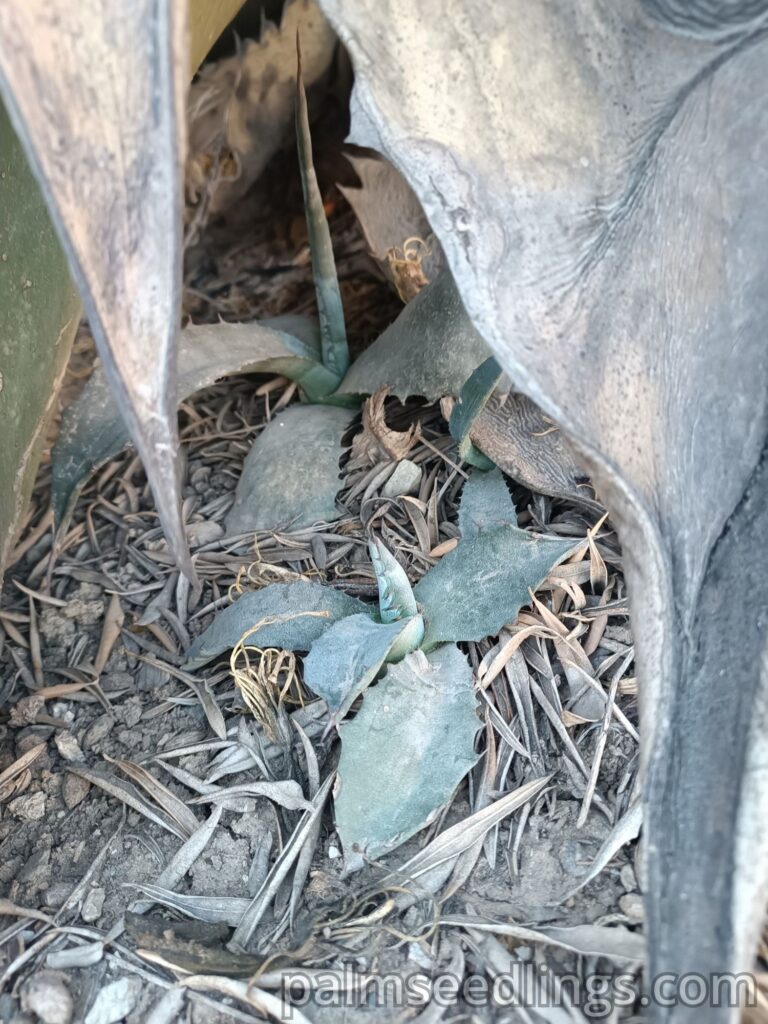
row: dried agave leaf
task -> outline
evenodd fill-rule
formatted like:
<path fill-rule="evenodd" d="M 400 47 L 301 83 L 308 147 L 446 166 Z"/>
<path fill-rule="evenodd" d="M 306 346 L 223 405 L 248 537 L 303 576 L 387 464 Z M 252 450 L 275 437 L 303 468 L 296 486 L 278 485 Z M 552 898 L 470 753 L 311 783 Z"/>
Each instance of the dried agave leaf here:
<path fill-rule="evenodd" d="M 363 403 L 362 412 L 362 429 L 355 436 L 352 442 L 350 458 L 348 464 L 348 470 L 374 465 L 383 458 L 387 458 L 398 461 L 405 458 L 421 437 L 420 423 L 415 423 L 406 431 L 396 431 L 387 426 L 385 415 L 385 403 L 390 388 L 385 387 L 380 389 Z"/>
<path fill-rule="evenodd" d="M 587 473 L 577 461 L 561 430 L 527 397 L 501 381 L 471 424 L 468 435 L 472 445 L 515 480 L 536 492 L 558 497 L 568 497 L 597 508 L 587 484 Z"/>
<path fill-rule="evenodd" d="M 504 484 L 498 471 L 485 474 L 475 470 L 465 506 L 464 497 L 459 508 L 464 527 L 471 523 L 469 534 L 463 533 L 458 545 L 444 556 L 418 583 L 413 592 L 423 612 L 426 627 L 424 647 L 429 648 L 442 641 L 478 640 L 498 633 L 502 627 L 514 621 L 520 608 L 529 601 L 529 590 L 534 590 L 543 582 L 550 570 L 567 556 L 576 544 L 575 540 L 533 534 L 519 529 L 514 523 L 514 506 L 505 486 L 503 496 L 498 483 Z M 510 524 L 492 527 L 493 520 Z"/>
<path fill-rule="evenodd" d="M 352 410 L 320 405 L 297 405 L 284 410 L 274 417 L 255 440 L 246 458 L 236 490 L 234 503 L 226 519 L 226 531 L 230 535 L 283 527 L 298 528 L 321 521 L 330 522 L 341 516 L 335 500 L 340 484 L 339 460 L 342 454 L 341 441 L 354 415 Z"/>
<path fill-rule="evenodd" d="M 466 379 L 490 354 L 488 347 L 468 318 L 451 275 L 446 271 L 417 295 L 373 344 L 356 359 L 339 388 L 339 394 L 370 394 L 385 386 L 402 401 L 414 394 L 434 401 L 448 394 L 458 395 Z"/>
<path fill-rule="evenodd" d="M 318 397 L 334 387 L 334 379 L 320 364 L 320 348 L 316 325 L 309 319 L 298 317 L 283 317 L 261 323 L 188 326 L 181 334 L 178 353 L 177 404 L 225 375 L 243 372 L 267 372 L 287 376 L 297 381 L 311 396 Z M 131 439 L 102 368 L 97 367 L 80 395 L 64 413 L 60 432 L 52 453 L 52 499 L 56 523 L 65 523 L 85 481 L 92 472 L 119 453 Z"/>
<path fill-rule="evenodd" d="M 131 783 L 127 783 L 106 771 L 86 769 L 78 765 L 70 765 L 68 770 L 72 773 L 81 777 L 145 816 L 149 820 L 165 829 L 183 841 L 187 841 L 191 837 L 177 823 L 157 811 L 142 797 Z"/>
<path fill-rule="evenodd" d="M 381 541 L 375 538 L 369 544 L 369 551 L 378 583 L 380 617 L 382 622 L 386 623 L 416 615 L 418 610 L 412 587 L 404 570 Z"/>
<path fill-rule="evenodd" d="M 441 925 L 457 927 L 492 933 L 514 939 L 527 944 L 538 944 L 557 947 L 583 956 L 603 957 L 622 964 L 641 964 L 645 961 L 646 947 L 644 936 L 623 926 L 617 925 L 610 926 L 589 924 L 561 927 L 532 928 L 512 923 L 496 921 L 468 915 L 449 915 L 441 918 Z"/>
<path fill-rule="evenodd" d="M 250 634 L 249 645 L 265 648 L 274 647 L 290 650 L 309 650 L 313 643 L 331 624 L 348 616 L 365 612 L 367 607 L 364 603 L 330 587 L 308 581 L 300 581 L 292 583 L 269 585 L 259 590 L 244 593 L 235 602 L 218 613 L 209 627 L 193 642 L 187 653 L 186 667 L 198 667 L 234 647 L 243 635 L 259 623 L 264 623 L 258 630 Z"/>
<path fill-rule="evenodd" d="M 125 883 L 123 887 L 136 889 L 153 902 L 164 906 L 199 921 L 211 924 L 223 923 L 233 927 L 237 926 L 251 901 L 247 898 L 216 896 L 201 896 L 177 893 L 157 885 L 138 883 Z"/>
<path fill-rule="evenodd" d="M 418 646 L 423 635 L 423 620 L 419 616 L 387 623 L 377 623 L 366 613 L 345 618 L 331 626 L 313 645 L 304 662 L 304 679 L 307 686 L 326 701 L 333 720 L 338 722 L 346 713 L 354 701 L 375 678 L 385 662 L 401 657 Z"/>
<path fill-rule="evenodd" d="M 352 208 L 360 224 L 371 255 L 375 258 L 385 275 L 393 282 L 405 302 L 421 288 L 435 278 L 445 267 L 444 255 L 415 194 L 399 171 L 388 161 L 377 155 L 361 152 L 345 154 L 360 181 L 360 187 L 338 186 Z M 420 258 L 410 261 L 418 265 L 410 271 L 418 270 L 418 279 L 413 286 L 415 290 L 408 294 L 406 282 L 397 276 L 397 268 L 387 254 L 402 252 L 412 240 L 419 240 L 424 244 L 419 250 Z"/>
<path fill-rule="evenodd" d="M 339 726 L 342 745 L 335 802 L 335 818 L 348 870 L 362 867 L 365 858 L 375 859 L 390 852 L 432 821 L 477 759 L 474 751 L 475 737 L 481 725 L 476 712 L 472 670 L 464 654 L 453 643 L 439 647 L 427 656 L 417 651 L 389 669 L 384 679 L 366 693 L 362 707 L 354 719 Z"/>
<path fill-rule="evenodd" d="M 329 67 L 335 50 L 336 38 L 314 0 L 288 0 L 283 9 L 279 26 L 266 22 L 258 41 L 246 41 L 235 56 L 215 62 L 204 68 L 190 89 L 188 108 L 190 114 L 187 192 L 193 202 L 205 194 L 209 214 L 221 213 L 242 197 L 259 176 L 271 157 L 290 140 L 293 123 L 296 81 L 296 37 L 300 33 L 304 81 L 308 87 L 318 81 Z"/>

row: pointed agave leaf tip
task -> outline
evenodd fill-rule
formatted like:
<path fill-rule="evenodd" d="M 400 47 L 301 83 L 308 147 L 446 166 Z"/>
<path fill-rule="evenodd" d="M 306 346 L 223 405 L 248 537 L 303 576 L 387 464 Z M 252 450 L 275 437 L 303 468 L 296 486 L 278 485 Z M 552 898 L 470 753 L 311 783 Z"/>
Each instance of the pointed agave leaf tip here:
<path fill-rule="evenodd" d="M 337 376 L 339 383 L 347 370 L 350 361 L 346 333 L 345 321 L 330 233 L 313 162 L 311 137 L 306 96 L 302 74 L 300 38 L 297 31 L 297 64 L 296 135 L 308 233 L 321 331 L 321 344 L 323 364 Z"/>
<path fill-rule="evenodd" d="M 416 615 L 418 610 L 413 590 L 405 572 L 394 557 L 380 540 L 373 538 L 369 543 L 369 552 L 377 580 L 379 593 L 380 615 L 382 622 L 390 622 Z"/>

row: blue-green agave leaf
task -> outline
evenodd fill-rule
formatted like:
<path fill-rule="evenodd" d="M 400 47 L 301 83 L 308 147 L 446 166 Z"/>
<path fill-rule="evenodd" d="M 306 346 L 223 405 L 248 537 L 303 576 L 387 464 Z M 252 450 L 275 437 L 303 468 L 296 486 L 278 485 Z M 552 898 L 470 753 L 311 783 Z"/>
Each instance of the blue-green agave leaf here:
<path fill-rule="evenodd" d="M 417 605 L 410 582 L 403 568 L 380 540 L 373 538 L 369 544 L 369 552 L 376 575 L 379 593 L 380 617 L 382 622 L 387 623 L 415 615 L 417 611 Z"/>
<path fill-rule="evenodd" d="M 334 501 L 340 485 L 339 461 L 342 454 L 341 441 L 355 413 L 351 410 L 331 406 L 297 405 L 281 411 L 256 438 L 247 457 L 236 489 L 234 503 L 224 523 L 228 535 L 281 528 L 300 528 L 321 521 L 333 521 L 341 515 Z"/>
<path fill-rule="evenodd" d="M 388 623 L 377 623 L 367 614 L 359 614 L 343 619 L 324 632 L 313 645 L 304 662 L 304 680 L 307 686 L 327 702 L 333 720 L 338 722 L 346 713 L 354 701 L 376 677 L 385 663 L 402 657 L 419 645 L 423 636 L 424 624 L 420 616 Z"/>
<path fill-rule="evenodd" d="M 341 750 L 335 806 L 335 818 L 348 870 L 362 866 L 364 856 L 374 859 L 394 849 L 433 820 L 475 762 L 475 738 L 480 725 L 476 710 L 472 671 L 463 653 L 454 644 L 443 645 L 427 655 L 419 650 L 388 669 L 386 676 L 365 694 L 361 710 L 353 720 L 340 724 Z"/>
<path fill-rule="evenodd" d="M 488 358 L 490 350 L 467 316 L 452 277 L 446 271 L 425 287 L 406 305 L 397 318 L 370 347 L 356 359 L 339 388 L 340 394 L 371 394 L 385 385 L 400 400 L 416 395 L 433 401 L 445 395 L 458 395 L 464 383 L 478 365 Z"/>
<path fill-rule="evenodd" d="M 502 371 L 495 358 L 491 356 L 476 369 L 465 382 L 450 416 L 449 427 L 451 435 L 458 441 L 458 451 L 461 459 L 481 469 L 490 469 L 493 464 L 489 458 L 475 447 L 470 436 L 470 431 L 489 400 L 502 376 Z"/>
<path fill-rule="evenodd" d="M 330 587 L 308 581 L 299 581 L 291 583 L 269 585 L 259 590 L 244 593 L 235 602 L 218 613 L 211 624 L 193 643 L 187 653 L 187 668 L 196 668 L 234 647 L 246 632 L 266 618 L 280 618 L 278 622 L 266 624 L 249 637 L 248 645 L 307 651 L 320 635 L 332 625 L 345 617 L 365 612 L 367 606 L 360 601 Z"/>
<path fill-rule="evenodd" d="M 314 280 L 319 313 L 323 364 L 340 382 L 349 365 L 349 355 L 344 314 L 329 229 L 314 167 L 306 97 L 301 70 L 301 56 L 298 50 L 296 118 L 296 130 L 300 169 Z"/>
<path fill-rule="evenodd" d="M 475 471 L 466 497 L 459 508 L 463 533 L 458 545 L 424 576 L 414 590 L 426 624 L 424 647 L 428 649 L 443 641 L 475 641 L 498 633 L 502 627 L 514 621 L 521 607 L 529 601 L 529 590 L 535 590 L 543 581 L 551 569 L 565 558 L 579 542 L 573 539 L 534 534 L 520 529 L 515 525 L 492 525 L 509 521 L 512 502 L 508 494 L 502 495 L 499 484 L 504 482 L 497 470 L 486 474 Z"/>
<path fill-rule="evenodd" d="M 225 376 L 236 373 L 259 372 L 279 374 L 297 381 L 311 399 L 333 390 L 335 379 L 321 364 L 317 325 L 308 318 L 293 316 L 245 324 L 220 324 L 191 326 L 181 332 L 178 351 L 177 403 Z M 57 525 L 64 523 L 90 473 L 117 455 L 130 443 L 131 439 L 102 367 L 98 365 L 80 395 L 65 411 L 60 432 L 52 453 L 52 502 Z"/>

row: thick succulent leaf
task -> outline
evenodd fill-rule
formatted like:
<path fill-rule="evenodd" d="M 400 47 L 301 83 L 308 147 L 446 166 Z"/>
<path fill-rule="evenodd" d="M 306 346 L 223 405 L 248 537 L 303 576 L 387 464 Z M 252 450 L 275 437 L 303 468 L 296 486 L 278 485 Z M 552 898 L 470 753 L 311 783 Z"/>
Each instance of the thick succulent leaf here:
<path fill-rule="evenodd" d="M 445 266 L 444 258 L 417 197 L 399 171 L 388 161 L 376 155 L 363 153 L 346 154 L 360 182 L 360 187 L 338 187 L 351 206 L 360 224 L 370 253 L 377 261 L 388 278 L 394 282 L 392 263 L 386 258 L 389 252 L 399 250 L 401 255 L 406 241 L 417 239 L 426 244 L 418 266 L 427 282 L 432 281 Z"/>
<path fill-rule="evenodd" d="M 764 720 L 723 724 L 725 712 L 768 707 L 764 624 L 736 643 L 719 618 L 726 606 L 752 624 L 768 580 L 768 547 L 747 547 L 747 530 L 731 531 L 732 520 L 745 524 L 762 479 L 768 430 L 768 288 L 768 204 L 764 201 L 768 158 L 768 108 L 762 98 L 768 43 L 765 6 L 605 2 L 493 5 L 467 0 L 456 18 L 446 18 L 443 0 L 426 0 L 415 15 L 405 0 L 321 0 L 356 64 L 351 141 L 380 149 L 405 173 L 442 243 L 469 312 L 515 384 L 574 439 L 621 532 L 632 604 L 640 675 L 648 868 L 649 974 L 749 970 L 763 916 L 768 834 L 753 824 L 768 817 L 766 773 L 748 769 L 764 760 Z M 700 1009 L 654 1007 L 654 1020 L 699 1020 Z M 723 701 L 723 678 L 730 678 L 740 700 Z M 731 1019 L 728 1009 L 708 1009 L 712 1022 Z M 724 604 L 724 579 L 741 580 Z M 744 581 L 759 573 L 760 593 Z"/>
<path fill-rule="evenodd" d="M 323 385 L 333 385 L 333 379 L 319 363 L 319 344 L 316 325 L 306 318 L 286 317 L 260 323 L 189 326 L 181 333 L 176 400 L 180 402 L 226 375 L 242 372 L 260 372 L 280 374 L 296 380 L 305 388 L 323 390 Z M 60 432 L 52 453 L 52 499 L 56 523 L 63 524 L 89 475 L 120 452 L 130 441 L 130 436 L 117 406 L 102 368 L 97 367 L 77 400 L 65 411 Z"/>
<path fill-rule="evenodd" d="M 458 451 L 461 458 L 479 468 L 488 469 L 493 465 L 488 458 L 476 449 L 470 437 L 470 431 L 493 393 L 503 374 L 496 360 L 492 355 L 476 369 L 464 384 L 450 417 L 449 428 L 452 435 L 458 442 Z"/>
<path fill-rule="evenodd" d="M 396 396 L 403 400 L 412 395 L 422 396 L 431 401 L 448 394 L 458 395 L 465 380 L 489 355 L 489 349 L 468 318 L 450 274 L 446 271 L 419 292 L 377 340 L 356 359 L 339 388 L 340 394 L 368 394 L 386 386 Z"/>
<path fill-rule="evenodd" d="M 334 501 L 340 485 L 339 463 L 342 453 L 341 441 L 354 415 L 354 411 L 330 406 L 298 405 L 279 412 L 256 438 L 245 461 L 235 494 L 235 500 L 226 520 L 227 533 L 233 535 L 258 530 L 308 526 L 320 521 L 333 521 L 341 515 Z"/>
<path fill-rule="evenodd" d="M 403 568 L 380 540 L 374 538 L 369 544 L 369 551 L 377 580 L 379 595 L 380 619 L 386 623 L 415 615 L 418 609 L 411 585 Z"/>
<path fill-rule="evenodd" d="M 243 5 L 244 0 L 188 0 L 188 22 L 190 49 L 189 71 L 191 75 L 195 73 L 213 45 L 218 39 Z"/>
<path fill-rule="evenodd" d="M 278 25 L 265 20 L 258 40 L 243 40 L 234 56 L 216 61 L 203 68 L 190 89 L 189 102 L 189 155 L 186 178 L 187 194 L 193 202 L 204 195 L 209 214 L 221 214 L 234 205 L 253 185 L 276 152 L 291 140 L 294 127 L 296 80 L 296 38 L 300 34 L 303 77 L 307 88 L 320 81 L 332 62 L 337 42 L 336 37 L 314 0 L 286 0 Z M 238 173 L 224 177 L 220 173 L 221 153 L 231 154 Z M 211 0 L 197 0 L 189 16 L 192 21 L 196 7 L 208 6 Z"/>
<path fill-rule="evenodd" d="M 80 302 L 42 196 L 4 109 L 0 104 L 0 437 L 0 578 L 26 509 L 48 425 L 80 316 Z"/>
<path fill-rule="evenodd" d="M 464 654 L 454 644 L 446 644 L 426 655 L 418 651 L 388 669 L 386 677 L 366 693 L 361 710 L 352 721 L 342 723 L 339 729 L 342 745 L 335 802 L 335 818 L 348 869 L 362 865 L 363 856 L 374 859 L 391 851 L 432 821 L 477 759 L 473 749 L 480 722 L 477 715 L 472 671 Z"/>
<path fill-rule="evenodd" d="M 308 651 L 316 639 L 334 623 L 348 616 L 366 612 L 367 606 L 358 600 L 328 586 L 308 581 L 298 581 L 293 583 L 269 585 L 259 590 L 244 593 L 231 605 L 218 612 L 210 626 L 196 638 L 187 652 L 187 667 L 199 667 L 235 646 L 244 634 L 265 619 L 280 618 L 278 622 L 267 623 L 249 637 L 248 646 L 270 647 L 292 650 Z M 308 612 L 319 613 L 323 615 L 301 615 Z"/>
<path fill-rule="evenodd" d="M 517 517 L 515 507 L 505 481 L 500 471 L 496 469 L 488 472 L 473 472 L 464 485 L 461 495 L 458 522 L 462 542 L 477 536 L 482 532 L 508 526 L 517 526 Z"/>
<path fill-rule="evenodd" d="M 529 590 L 534 590 L 543 582 L 550 570 L 572 551 L 576 542 L 572 539 L 532 534 L 513 525 L 491 526 L 497 517 L 503 521 L 514 509 L 499 472 L 484 473 L 474 471 L 466 508 L 462 501 L 460 515 L 469 532 L 462 535 L 459 544 L 422 577 L 414 591 L 425 620 L 425 650 L 443 641 L 477 640 L 497 634 L 502 627 L 514 621 L 521 607 L 529 602 Z"/>
<path fill-rule="evenodd" d="M 43 190 L 82 296 L 91 328 L 122 412 L 141 453 L 170 547 L 187 574 L 192 572 L 182 520 L 176 455 L 177 435 L 173 381 L 180 301 L 181 245 L 180 171 L 184 145 L 183 93 L 187 71 L 184 7 L 170 2 L 105 0 L 96 4 L 49 0 L 44 11 L 26 0 L 10 0 L 0 5 L 0 86 L 10 113 Z"/>
<path fill-rule="evenodd" d="M 296 94 L 296 131 L 299 162 L 314 281 L 318 307 L 323 365 L 340 381 L 350 365 L 344 313 L 329 228 L 313 162 L 312 147 L 306 96 L 301 67 L 301 52 L 297 36 L 298 64 Z"/>
<path fill-rule="evenodd" d="M 304 662 L 304 679 L 307 686 L 326 701 L 333 719 L 338 722 L 346 713 L 354 701 L 375 678 L 385 663 L 400 657 L 417 648 L 423 636 L 423 622 L 420 616 L 388 623 L 377 623 L 367 614 L 357 614 L 343 619 L 332 626 L 316 640 Z"/>

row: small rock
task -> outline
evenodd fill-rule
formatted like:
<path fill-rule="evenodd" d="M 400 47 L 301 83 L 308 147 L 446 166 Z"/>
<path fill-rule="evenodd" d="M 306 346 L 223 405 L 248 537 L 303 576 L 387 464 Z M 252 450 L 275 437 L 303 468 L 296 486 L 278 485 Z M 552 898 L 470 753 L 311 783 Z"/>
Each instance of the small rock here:
<path fill-rule="evenodd" d="M 137 1002 L 141 991 L 141 983 L 135 978 L 120 978 L 100 990 L 85 1018 L 85 1024 L 113 1024 L 124 1019 L 133 1009 Z"/>
<path fill-rule="evenodd" d="M 74 1013 L 73 1001 L 67 985 L 65 975 L 59 971 L 40 970 L 25 981 L 21 988 L 21 1005 L 23 1010 L 33 1012 L 43 1024 L 70 1024 Z"/>
<path fill-rule="evenodd" d="M 90 783 L 86 780 L 78 776 L 71 773 L 66 773 L 63 780 L 61 794 L 66 807 L 70 810 L 77 806 L 85 798 L 90 788 Z"/>
<path fill-rule="evenodd" d="M 101 587 L 96 584 L 88 583 L 82 583 L 76 590 L 61 612 L 68 619 L 75 619 L 81 627 L 96 625 L 103 618 L 105 607 L 105 600 Z"/>
<path fill-rule="evenodd" d="M 106 896 L 105 890 L 102 887 L 98 886 L 89 890 L 83 902 L 80 914 L 83 921 L 87 923 L 95 923 L 101 915 Z"/>
<path fill-rule="evenodd" d="M 75 623 L 69 618 L 61 614 L 59 608 L 46 606 L 39 617 L 38 622 L 40 631 L 48 647 L 69 647 L 74 640 L 76 629 Z"/>
<path fill-rule="evenodd" d="M 642 897 L 637 893 L 625 893 L 619 900 L 619 906 L 621 910 L 630 920 L 639 922 L 643 920 L 644 916 L 644 910 Z"/>
<path fill-rule="evenodd" d="M 84 749 L 92 749 L 107 736 L 114 726 L 116 720 L 109 714 L 105 713 L 97 718 L 88 728 L 83 736 L 82 745 Z"/>
<path fill-rule="evenodd" d="M 43 902 L 45 906 L 50 909 L 59 909 L 70 895 L 73 885 L 69 882 L 58 881 L 52 883 L 43 894 Z"/>
<path fill-rule="evenodd" d="M 51 873 L 50 862 L 50 849 L 46 848 L 38 851 L 31 856 L 16 876 L 19 881 L 26 885 L 31 885 L 39 889 L 45 887 Z"/>
<path fill-rule="evenodd" d="M 637 881 L 634 870 L 631 864 L 627 863 L 621 868 L 620 875 L 621 884 L 627 892 L 633 892 L 637 890 Z"/>
<path fill-rule="evenodd" d="M 191 548 L 198 547 L 220 539 L 224 534 L 224 529 L 220 524 L 213 521 L 205 520 L 189 524 L 186 528 L 187 539 Z"/>
<path fill-rule="evenodd" d="M 10 802 L 8 806 L 10 811 L 13 815 L 21 820 L 28 821 L 40 821 L 45 815 L 46 804 L 45 795 L 41 790 L 33 793 L 21 795 Z"/>
<path fill-rule="evenodd" d="M 421 480 L 422 472 L 420 467 L 408 459 L 403 459 L 397 465 L 394 471 L 383 487 L 381 493 L 382 497 L 393 499 L 403 495 L 417 494 Z"/>
<path fill-rule="evenodd" d="M 80 762 L 84 761 L 84 756 L 76 737 L 71 733 L 67 731 L 58 731 L 55 735 L 54 740 L 59 753 L 64 760 L 68 762 Z"/>

